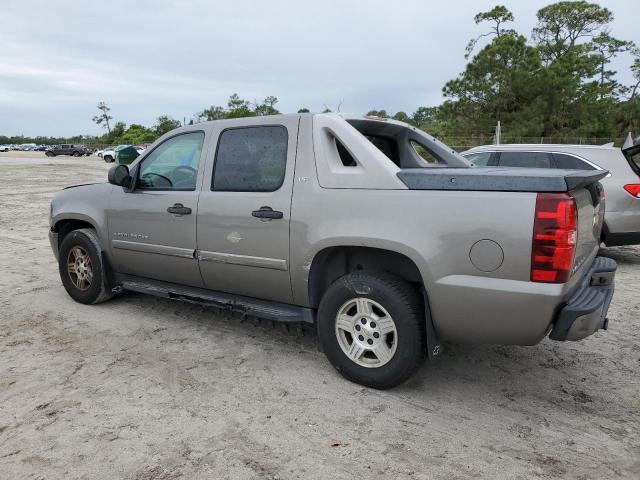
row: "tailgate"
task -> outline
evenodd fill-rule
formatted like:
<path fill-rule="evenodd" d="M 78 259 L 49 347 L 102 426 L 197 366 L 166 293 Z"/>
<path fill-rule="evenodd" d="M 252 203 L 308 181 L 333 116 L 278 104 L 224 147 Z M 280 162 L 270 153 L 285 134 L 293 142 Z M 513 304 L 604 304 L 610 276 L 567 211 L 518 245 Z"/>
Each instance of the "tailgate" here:
<path fill-rule="evenodd" d="M 575 199 L 577 210 L 577 221 L 578 219 L 576 247 L 572 275 L 590 267 L 592 260 L 598 252 L 599 248 L 604 217 L 604 199 L 602 186 L 598 181 L 589 185 L 580 187 L 570 191 L 571 196 Z"/>

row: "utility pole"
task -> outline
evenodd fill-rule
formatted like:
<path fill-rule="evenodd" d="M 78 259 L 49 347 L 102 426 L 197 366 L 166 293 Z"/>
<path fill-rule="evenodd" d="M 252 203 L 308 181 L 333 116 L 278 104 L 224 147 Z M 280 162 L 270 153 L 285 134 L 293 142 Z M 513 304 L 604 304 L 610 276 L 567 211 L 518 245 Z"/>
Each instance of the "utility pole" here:
<path fill-rule="evenodd" d="M 494 142 L 496 145 L 500 145 L 501 141 L 501 123 L 499 120 L 495 128 Z"/>

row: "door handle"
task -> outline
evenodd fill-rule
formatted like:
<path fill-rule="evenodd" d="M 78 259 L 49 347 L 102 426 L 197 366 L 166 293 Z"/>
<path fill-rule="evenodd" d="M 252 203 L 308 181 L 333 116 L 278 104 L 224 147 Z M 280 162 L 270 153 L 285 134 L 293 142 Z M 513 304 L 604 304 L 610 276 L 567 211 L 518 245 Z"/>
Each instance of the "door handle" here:
<path fill-rule="evenodd" d="M 183 215 L 187 215 L 192 213 L 192 209 L 188 207 L 184 207 L 182 203 L 176 203 L 172 206 L 167 208 L 167 212 L 172 214 Z"/>
<path fill-rule="evenodd" d="M 252 216 L 254 217 L 266 219 L 279 219 L 283 218 L 283 212 L 274 210 L 268 206 L 263 206 L 258 210 L 252 211 Z"/>

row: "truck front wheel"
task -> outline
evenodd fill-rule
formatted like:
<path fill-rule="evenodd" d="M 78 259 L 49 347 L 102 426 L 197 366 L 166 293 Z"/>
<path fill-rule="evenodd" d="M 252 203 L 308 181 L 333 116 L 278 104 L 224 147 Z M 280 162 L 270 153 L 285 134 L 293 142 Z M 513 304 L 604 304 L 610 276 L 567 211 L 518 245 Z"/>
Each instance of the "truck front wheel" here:
<path fill-rule="evenodd" d="M 93 229 L 79 229 L 71 232 L 63 239 L 59 254 L 59 272 L 64 287 L 68 294 L 77 302 L 87 304 L 94 304 L 102 302 L 112 297 L 111 290 L 108 286 L 106 267 L 102 259 L 101 250 L 97 235 Z"/>
<path fill-rule="evenodd" d="M 426 351 L 425 323 L 422 302 L 416 289 L 401 279 L 383 272 L 354 272 L 338 279 L 327 289 L 320 303 L 318 314 L 318 333 L 321 346 L 332 365 L 347 379 L 372 388 L 387 389 L 402 383 L 412 375 L 424 360 Z"/>

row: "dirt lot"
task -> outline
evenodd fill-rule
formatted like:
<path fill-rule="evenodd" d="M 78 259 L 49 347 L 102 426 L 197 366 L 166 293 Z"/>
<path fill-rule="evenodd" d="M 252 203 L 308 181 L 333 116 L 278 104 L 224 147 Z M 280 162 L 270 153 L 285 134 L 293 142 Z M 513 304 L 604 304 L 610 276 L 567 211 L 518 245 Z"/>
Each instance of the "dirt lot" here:
<path fill-rule="evenodd" d="M 440 359 L 424 366 L 410 382 L 391 391 L 380 392 L 349 383 L 337 375 L 316 347 L 313 333 L 250 320 L 243 322 L 206 308 L 129 293 L 95 307 L 74 303 L 63 290 L 46 236 L 49 199 L 64 185 L 105 177 L 108 166 L 97 157 L 47 159 L 41 154 L 1 153 L 0 268 L 0 478 L 126 478 L 130 479 L 223 478 L 447 478 L 640 478 L 640 248 L 629 247 L 604 250 L 619 262 L 616 294 L 610 313 L 610 329 L 579 343 L 560 344 L 547 340 L 535 347 L 515 347 L 449 344 Z"/>

